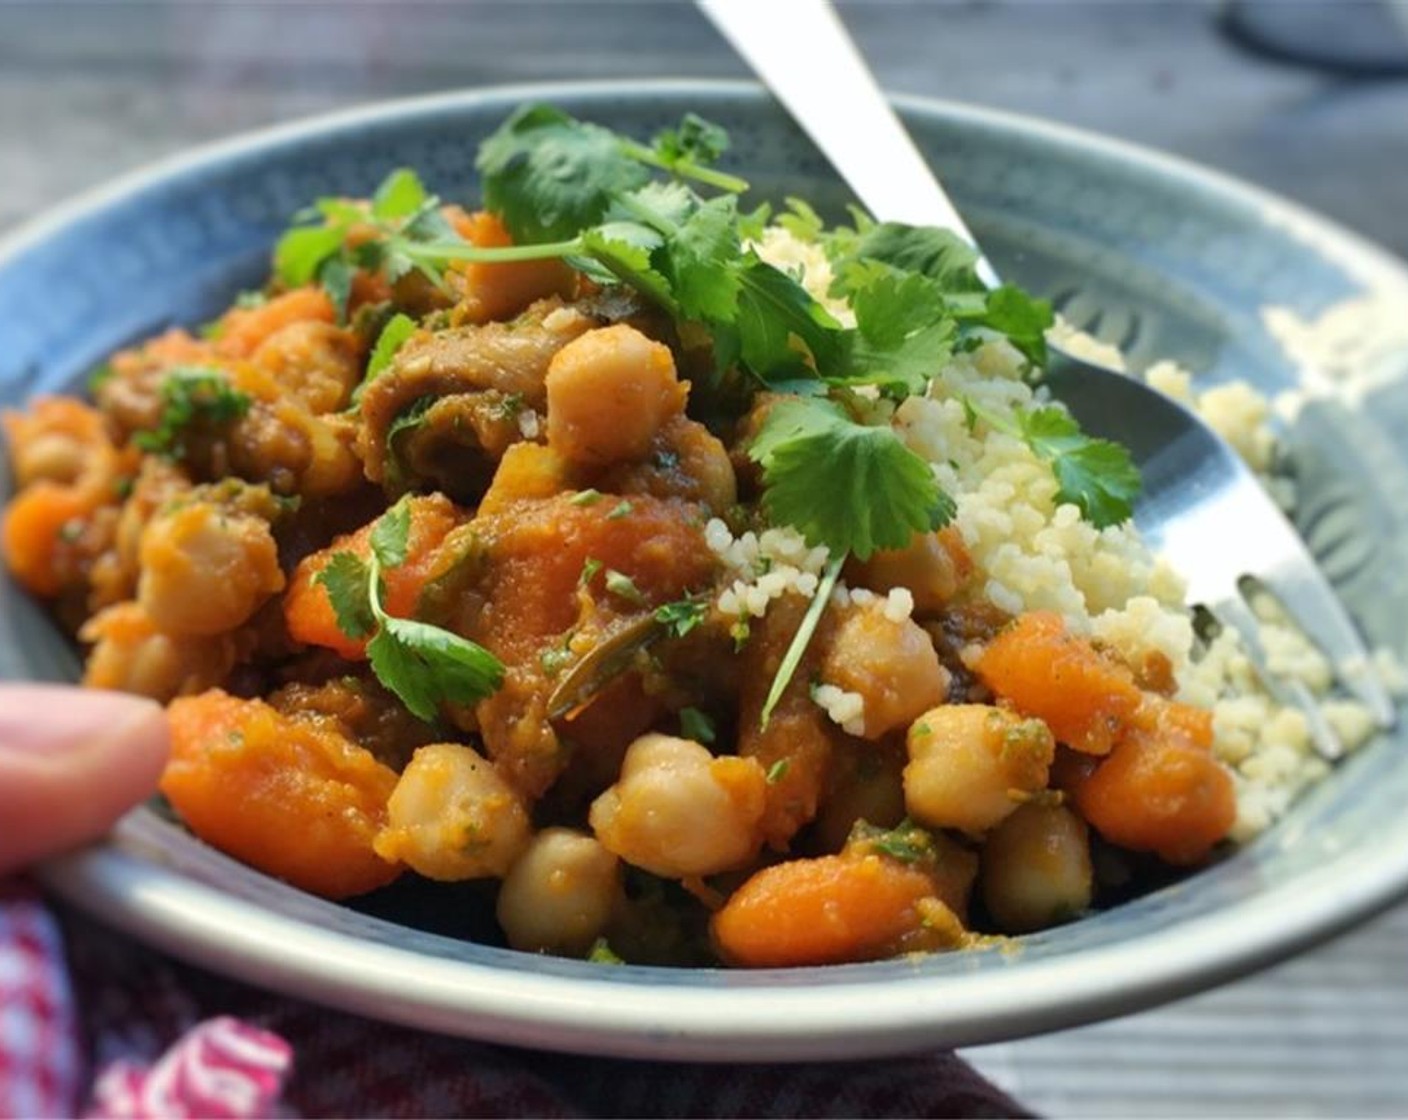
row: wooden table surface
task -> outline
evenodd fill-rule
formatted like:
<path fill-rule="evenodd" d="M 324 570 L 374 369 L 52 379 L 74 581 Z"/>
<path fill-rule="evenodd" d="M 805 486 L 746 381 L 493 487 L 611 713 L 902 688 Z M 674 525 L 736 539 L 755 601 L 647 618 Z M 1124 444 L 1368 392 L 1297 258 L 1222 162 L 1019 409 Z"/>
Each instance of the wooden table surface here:
<path fill-rule="evenodd" d="M 355 3 L 0 2 L 0 232 L 69 195 L 157 157 L 255 126 L 384 97 L 502 82 L 613 77 L 744 77 L 744 68 L 687 2 L 416 3 L 379 0 Z M 1038 114 L 1176 152 L 1281 191 L 1408 257 L 1408 80 L 1335 75 L 1265 61 L 1237 47 L 1218 31 L 1219 6 L 1204 3 L 908 2 L 843 3 L 842 11 L 887 88 Z M 967 1052 L 971 1059 L 1032 1107 L 1049 1115 L 1128 1116 L 1408 1115 L 1408 908 L 1402 907 L 1349 935 L 1268 972 L 1159 1010 L 1092 1027 Z M 1378 3 L 1327 0 L 1292 4 L 1269 14 L 1317 37 L 1386 46 L 1396 31 Z"/>

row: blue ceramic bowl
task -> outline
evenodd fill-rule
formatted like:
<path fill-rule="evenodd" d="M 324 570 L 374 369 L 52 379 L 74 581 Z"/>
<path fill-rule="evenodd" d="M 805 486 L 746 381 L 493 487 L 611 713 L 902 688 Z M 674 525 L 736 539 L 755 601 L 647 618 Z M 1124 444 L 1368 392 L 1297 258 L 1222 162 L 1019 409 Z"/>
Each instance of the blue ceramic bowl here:
<path fill-rule="evenodd" d="M 1403 730 L 1352 756 L 1272 830 L 1227 861 L 1174 886 L 1090 919 L 1026 938 L 1017 952 L 974 952 L 856 966 L 774 972 L 674 971 L 550 960 L 438 936 L 318 900 L 232 862 L 144 808 L 127 817 L 108 843 L 47 866 L 46 882 L 76 905 L 176 955 L 291 993 L 390 1021 L 530 1046 L 651 1057 L 751 1060 L 878 1054 L 929 1045 L 988 1042 L 1129 1011 L 1197 990 L 1287 955 L 1386 906 L 1408 888 L 1408 751 Z M 292 213 L 317 195 L 365 193 L 396 165 L 414 165 L 445 198 L 473 199 L 475 146 L 521 100 L 539 97 L 627 132 L 645 136 L 693 109 L 727 126 L 735 143 L 728 161 L 765 197 L 802 194 L 837 212 L 847 196 L 814 150 L 766 97 L 748 85 L 655 83 L 476 91 L 369 108 L 260 133 L 159 165 L 45 217 L 0 245 L 0 398 L 12 405 L 39 391 L 69 389 L 111 350 L 174 323 L 197 324 L 261 278 L 269 247 Z M 1308 318 L 1352 295 L 1408 308 L 1408 274 L 1398 262 L 1324 221 L 1249 187 L 1162 156 L 1027 119 L 936 102 L 902 103 L 910 125 L 1004 275 L 1046 294 L 1140 361 L 1170 355 L 1212 381 L 1236 374 L 1274 392 L 1305 379 L 1265 330 L 1260 310 L 1274 303 Z M 1320 393 L 1289 430 L 1311 540 L 1373 640 L 1403 654 L 1408 627 L 1408 463 L 1392 434 L 1408 421 L 1408 355 L 1397 354 Z M 78 661 L 39 609 L 7 583 L 0 587 L 0 676 L 72 680 Z"/>

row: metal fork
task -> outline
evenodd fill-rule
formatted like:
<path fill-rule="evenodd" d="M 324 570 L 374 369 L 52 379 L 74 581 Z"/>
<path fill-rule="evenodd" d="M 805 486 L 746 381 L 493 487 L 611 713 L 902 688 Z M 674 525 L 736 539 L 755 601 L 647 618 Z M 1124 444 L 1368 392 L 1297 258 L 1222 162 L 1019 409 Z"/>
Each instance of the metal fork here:
<path fill-rule="evenodd" d="M 1341 743 L 1304 683 L 1272 674 L 1260 636 L 1260 624 L 1243 593 L 1248 578 L 1265 587 L 1331 663 L 1345 688 L 1363 702 L 1381 728 L 1393 726 L 1396 711 L 1350 618 L 1293 527 L 1236 452 L 1192 412 L 1137 379 L 1081 360 L 1054 347 L 1045 382 L 1088 432 L 1126 444 L 1142 472 L 1144 484 L 1134 521 L 1153 549 L 1166 557 L 1187 582 L 1189 599 L 1239 634 L 1250 662 L 1274 699 L 1303 711 L 1318 752 L 1333 759 L 1342 753 Z M 702 9 L 785 106 L 877 219 L 948 228 L 977 248 L 973 236 L 895 114 L 828 0 L 697 0 Z M 978 274 L 991 287 L 1000 282 L 990 262 L 980 256 Z"/>

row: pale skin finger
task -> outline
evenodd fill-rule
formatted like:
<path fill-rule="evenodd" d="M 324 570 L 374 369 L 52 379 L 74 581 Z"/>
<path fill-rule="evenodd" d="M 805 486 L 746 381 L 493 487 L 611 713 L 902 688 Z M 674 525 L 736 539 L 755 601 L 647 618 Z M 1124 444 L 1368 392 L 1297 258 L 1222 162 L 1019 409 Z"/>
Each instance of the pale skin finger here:
<path fill-rule="evenodd" d="M 122 814 L 154 792 L 169 749 L 165 711 L 152 701 L 123 694 L 45 685 L 0 686 L 0 876 L 33 862 L 100 838 Z"/>

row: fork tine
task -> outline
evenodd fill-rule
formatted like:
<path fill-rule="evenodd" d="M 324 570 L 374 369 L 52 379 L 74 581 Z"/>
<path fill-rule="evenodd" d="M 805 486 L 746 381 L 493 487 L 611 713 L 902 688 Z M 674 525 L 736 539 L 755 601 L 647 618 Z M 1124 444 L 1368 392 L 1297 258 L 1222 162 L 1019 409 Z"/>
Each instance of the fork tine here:
<path fill-rule="evenodd" d="M 1305 716 L 1313 744 L 1321 756 L 1332 761 L 1341 757 L 1344 752 L 1343 743 L 1330 725 L 1319 705 L 1306 686 L 1299 681 L 1282 677 L 1271 672 L 1268 657 L 1260 638 L 1260 622 L 1240 595 L 1232 595 L 1206 606 L 1218 623 L 1236 631 L 1241 638 L 1249 661 L 1264 687 L 1278 703 L 1300 709 Z"/>
<path fill-rule="evenodd" d="M 1289 616 L 1327 657 L 1341 683 L 1368 708 L 1381 729 L 1393 726 L 1397 717 L 1394 703 L 1372 664 L 1369 654 L 1354 625 L 1317 568 L 1280 566 L 1256 577 L 1276 598 Z"/>

